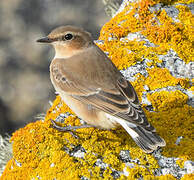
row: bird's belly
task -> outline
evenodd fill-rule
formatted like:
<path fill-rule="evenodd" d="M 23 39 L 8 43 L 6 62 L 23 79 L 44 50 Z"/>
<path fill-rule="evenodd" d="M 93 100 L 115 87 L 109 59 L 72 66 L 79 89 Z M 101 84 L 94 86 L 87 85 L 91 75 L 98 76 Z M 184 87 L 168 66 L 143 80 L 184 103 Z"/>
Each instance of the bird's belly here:
<path fill-rule="evenodd" d="M 116 121 L 108 116 L 106 115 L 108 114 L 95 108 L 90 105 L 84 103 L 64 93 L 60 93 L 60 90 L 59 93 L 62 99 L 70 108 L 77 116 L 81 118 L 88 124 L 93 125 L 96 127 L 98 127 L 104 129 L 110 129 L 116 127 L 117 125 Z"/>

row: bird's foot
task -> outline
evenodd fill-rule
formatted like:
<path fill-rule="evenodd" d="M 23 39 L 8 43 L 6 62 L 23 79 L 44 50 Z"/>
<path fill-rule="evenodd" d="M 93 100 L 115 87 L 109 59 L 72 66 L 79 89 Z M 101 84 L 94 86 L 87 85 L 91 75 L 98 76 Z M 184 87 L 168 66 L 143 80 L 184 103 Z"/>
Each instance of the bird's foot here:
<path fill-rule="evenodd" d="M 94 127 L 94 126 L 87 124 L 79 126 L 68 126 L 62 127 L 57 125 L 55 121 L 51 120 L 52 124 L 53 124 L 53 128 L 57 129 L 58 131 L 62 131 L 62 132 L 74 130 L 83 128 L 87 128 Z"/>

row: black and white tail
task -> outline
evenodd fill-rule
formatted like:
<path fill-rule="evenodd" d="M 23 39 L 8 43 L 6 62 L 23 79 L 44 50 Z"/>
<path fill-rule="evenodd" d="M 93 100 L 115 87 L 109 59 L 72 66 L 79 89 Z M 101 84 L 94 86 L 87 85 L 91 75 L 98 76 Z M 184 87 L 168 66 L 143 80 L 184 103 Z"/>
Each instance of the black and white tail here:
<path fill-rule="evenodd" d="M 117 121 L 130 135 L 136 143 L 144 152 L 149 153 L 153 152 L 155 150 L 159 147 L 165 146 L 166 144 L 164 140 L 155 132 L 148 131 L 144 129 L 144 128 L 126 121 L 121 119 L 117 119 Z"/>

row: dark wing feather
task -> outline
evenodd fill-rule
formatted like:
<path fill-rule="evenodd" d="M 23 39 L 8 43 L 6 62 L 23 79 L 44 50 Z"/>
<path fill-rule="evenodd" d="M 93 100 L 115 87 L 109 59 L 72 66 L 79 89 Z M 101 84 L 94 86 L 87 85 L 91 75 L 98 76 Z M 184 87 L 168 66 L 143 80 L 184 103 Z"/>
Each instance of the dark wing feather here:
<path fill-rule="evenodd" d="M 124 84 L 121 85 L 119 81 L 118 85 L 119 89 L 117 94 L 113 94 L 103 91 L 102 90 L 97 93 L 93 95 L 85 96 L 75 96 L 73 97 L 88 104 L 90 104 L 97 108 L 106 112 L 116 117 L 118 117 L 142 127 L 149 131 L 155 132 L 155 130 L 153 126 L 148 122 L 146 117 L 139 103 L 138 98 L 132 86 L 128 81 L 123 78 L 122 82 L 123 81 L 126 85 L 124 88 Z"/>
<path fill-rule="evenodd" d="M 140 105 L 139 102 L 137 95 L 133 87 L 130 82 L 123 78 L 122 78 L 118 80 L 118 87 L 119 89 L 122 93 L 128 100 L 129 103 L 133 110 L 127 114 L 129 115 L 127 116 L 137 117 L 132 119 L 139 123 L 137 124 L 143 126 L 145 129 L 150 131 L 155 132 L 155 128 L 149 123 L 145 115 L 145 114 Z M 120 113 L 118 113 L 118 116 L 120 117 L 124 116 Z M 135 113 L 134 114 L 134 115 L 131 114 Z"/>
<path fill-rule="evenodd" d="M 97 75 L 95 81 L 92 83 L 89 76 L 81 77 L 71 73 L 65 70 L 65 66 L 62 66 L 61 63 L 56 63 L 51 67 L 51 72 L 53 81 L 57 81 L 58 87 L 76 99 L 81 101 L 87 104 L 89 104 L 95 107 L 116 117 L 118 117 L 144 128 L 149 131 L 156 132 L 152 125 L 148 122 L 144 113 L 141 107 L 136 93 L 132 85 L 118 72 L 116 77 L 112 78 L 110 74 L 106 76 L 106 72 L 105 74 L 106 78 L 107 82 L 103 82 Z M 90 86 L 86 86 L 88 81 L 90 82 Z M 106 88 L 108 83 L 109 83 L 110 88 Z"/>

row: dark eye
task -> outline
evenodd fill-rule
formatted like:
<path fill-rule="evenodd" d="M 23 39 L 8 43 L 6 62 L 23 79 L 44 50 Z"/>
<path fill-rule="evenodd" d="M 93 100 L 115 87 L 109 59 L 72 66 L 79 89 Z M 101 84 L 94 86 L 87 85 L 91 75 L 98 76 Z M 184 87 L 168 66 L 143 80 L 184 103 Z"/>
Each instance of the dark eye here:
<path fill-rule="evenodd" d="M 61 38 L 65 41 L 66 40 L 71 40 L 73 37 L 73 35 L 69 33 L 67 34 Z"/>

